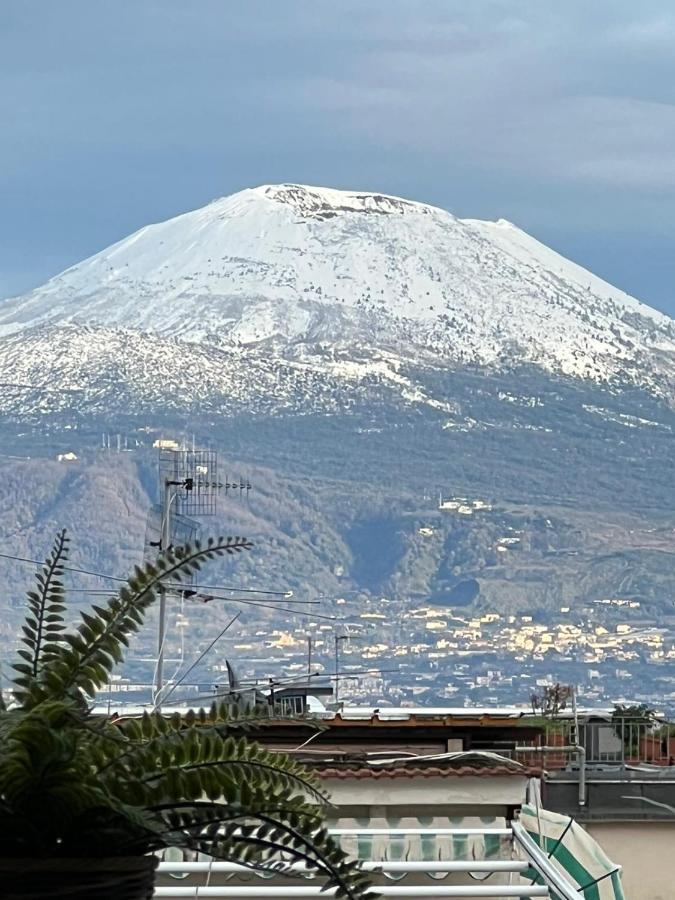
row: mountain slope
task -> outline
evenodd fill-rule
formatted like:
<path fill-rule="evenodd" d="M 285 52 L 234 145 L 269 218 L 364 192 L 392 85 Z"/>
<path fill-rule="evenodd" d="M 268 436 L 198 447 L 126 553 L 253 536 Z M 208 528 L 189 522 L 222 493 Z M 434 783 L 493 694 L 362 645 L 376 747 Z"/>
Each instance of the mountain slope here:
<path fill-rule="evenodd" d="M 0 339 L 0 415 L 13 422 L 69 416 L 106 418 L 174 414 L 203 418 L 215 413 L 228 416 L 248 415 L 321 414 L 344 412 L 356 405 L 375 407 L 379 405 L 426 407 L 442 413 L 454 413 L 456 404 L 435 397 L 422 384 L 418 372 L 404 370 L 399 359 L 393 355 L 366 349 L 318 354 L 273 355 L 263 349 L 187 342 L 136 330 L 74 324 L 36 326 Z"/>
<path fill-rule="evenodd" d="M 216 653 L 247 662 L 243 633 L 256 653 L 246 665 L 267 667 L 272 652 L 261 655 L 261 618 L 304 637 L 315 613 L 376 622 L 377 644 L 416 649 L 404 659 L 450 685 L 457 657 L 439 662 L 438 650 L 452 633 L 434 632 L 414 614 L 420 606 L 450 607 L 467 620 L 477 612 L 537 616 L 544 622 L 609 627 L 629 619 L 669 626 L 675 582 L 673 555 L 674 323 L 548 249 L 508 222 L 462 221 L 439 209 L 389 197 L 283 185 L 250 190 L 141 231 L 65 272 L 28 295 L 0 304 L 0 494 L 7 511 L 0 525 L 5 552 L 18 558 L 3 562 L 8 598 L 16 599 L 31 575 L 20 559 L 40 557 L 57 527 L 69 526 L 75 542 L 74 566 L 116 574 L 144 554 L 145 512 L 157 500 L 156 439 L 165 438 L 218 450 L 222 483 L 252 483 L 250 492 L 222 491 L 218 517 L 201 520 L 206 533 L 244 533 L 255 541 L 254 553 L 214 572 L 215 585 L 295 590 L 297 598 L 326 598 L 308 614 L 284 606 L 245 608 L 227 651 L 219 641 Z M 522 649 L 468 659 L 460 642 L 461 667 L 487 666 L 514 673 L 515 692 L 524 673 L 583 685 L 589 664 L 583 643 L 573 672 L 555 668 L 557 656 L 523 661 Z M 226 612 L 220 603 L 190 608 L 190 643 L 210 643 Z M 609 654 L 602 674 L 609 695 L 623 691 L 617 668 L 626 664 Z M 134 678 L 149 677 L 156 636 L 149 629 Z M 6 648 L 11 647 L 19 627 L 19 607 L 0 622 Z M 645 658 L 634 672 L 648 683 Z M 656 658 L 650 672 L 663 673 L 664 658 Z M 92 589 L 85 575 L 76 584 Z"/>
<path fill-rule="evenodd" d="M 563 258 L 511 224 L 461 220 L 438 208 L 386 196 L 283 184 L 246 190 L 200 209 L 145 228 L 57 276 L 28 295 L 5 302 L 0 308 L 0 335 L 25 334 L 36 327 L 82 324 L 139 330 L 164 338 L 207 344 L 232 351 L 256 351 L 290 359 L 315 354 L 318 344 L 351 350 L 357 347 L 438 363 L 509 367 L 533 364 L 546 370 L 601 381 L 626 381 L 671 397 L 675 380 L 675 323 Z"/>

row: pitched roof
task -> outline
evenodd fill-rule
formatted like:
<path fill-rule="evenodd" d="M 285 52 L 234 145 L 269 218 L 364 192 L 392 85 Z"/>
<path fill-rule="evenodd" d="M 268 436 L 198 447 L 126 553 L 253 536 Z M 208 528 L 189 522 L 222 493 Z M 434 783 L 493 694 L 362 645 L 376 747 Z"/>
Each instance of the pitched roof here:
<path fill-rule="evenodd" d="M 462 751 L 428 756 L 405 755 L 394 755 L 383 758 L 382 754 L 371 756 L 366 753 L 356 754 L 337 754 L 329 758 L 307 757 L 302 760 L 321 778 L 359 779 L 370 778 L 460 777 L 473 776 L 483 777 L 506 776 L 529 777 L 541 775 L 541 769 L 529 767 L 507 757 L 485 751 Z"/>
<path fill-rule="evenodd" d="M 511 776 L 530 777 L 541 774 L 541 770 L 526 768 L 516 771 L 509 767 L 503 766 L 485 769 L 468 765 L 450 769 L 438 767 L 407 767 L 374 769 L 370 767 L 350 768 L 326 767 L 322 768 L 318 767 L 314 768 L 315 773 L 323 779 L 337 778 L 341 779 L 390 778 L 416 778 L 476 776 L 480 777 L 493 776 Z"/>

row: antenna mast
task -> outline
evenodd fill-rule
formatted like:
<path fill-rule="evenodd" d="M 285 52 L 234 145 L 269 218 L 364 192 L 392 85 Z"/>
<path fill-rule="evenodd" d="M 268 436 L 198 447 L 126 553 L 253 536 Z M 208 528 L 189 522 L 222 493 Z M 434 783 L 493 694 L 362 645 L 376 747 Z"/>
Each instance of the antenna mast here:
<path fill-rule="evenodd" d="M 217 478 L 217 456 L 215 451 L 160 447 L 158 465 L 161 508 L 160 549 L 164 553 L 173 546 L 173 522 L 186 515 L 215 515 L 217 495 L 222 485 Z M 153 703 L 156 710 L 161 711 L 166 633 L 166 588 L 160 590 L 157 662 L 155 670 Z"/>
<path fill-rule="evenodd" d="M 155 673 L 155 683 L 154 700 L 157 710 L 161 711 L 160 700 L 163 683 L 164 650 L 166 631 L 166 592 L 164 588 L 160 587 L 158 630 L 158 652 Z M 172 488 L 183 486 L 187 490 L 184 482 L 181 486 L 181 482 L 165 479 L 164 481 L 161 508 L 162 512 L 160 542 L 160 550 L 164 552 L 171 547 L 171 503 L 177 492 L 172 492 Z"/>

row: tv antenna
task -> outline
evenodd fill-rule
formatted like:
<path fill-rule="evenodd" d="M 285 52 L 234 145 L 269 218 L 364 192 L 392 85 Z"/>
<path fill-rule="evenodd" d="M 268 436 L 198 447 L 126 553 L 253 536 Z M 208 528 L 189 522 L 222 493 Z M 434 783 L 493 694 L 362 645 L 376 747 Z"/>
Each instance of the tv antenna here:
<path fill-rule="evenodd" d="M 162 545 L 161 537 L 164 520 L 162 503 L 157 503 L 150 508 L 146 519 L 145 544 L 145 559 L 151 562 Z M 178 546 L 194 542 L 199 530 L 199 523 L 194 519 L 173 512 L 170 516 L 170 537 L 169 546 Z"/>
<path fill-rule="evenodd" d="M 212 516 L 216 514 L 218 493 L 223 489 L 228 493 L 236 488 L 240 494 L 252 488 L 248 481 L 222 484 L 218 478 L 217 452 L 213 450 L 197 449 L 184 449 L 160 447 L 158 459 L 160 510 L 159 540 L 150 544 L 157 546 L 162 553 L 169 550 L 177 539 L 183 543 L 193 537 L 197 526 L 191 517 Z M 166 635 L 166 611 L 167 589 L 160 590 L 159 602 L 157 663 L 155 671 L 153 704 L 156 711 L 161 711 L 161 696 L 163 688 L 163 672 Z"/>

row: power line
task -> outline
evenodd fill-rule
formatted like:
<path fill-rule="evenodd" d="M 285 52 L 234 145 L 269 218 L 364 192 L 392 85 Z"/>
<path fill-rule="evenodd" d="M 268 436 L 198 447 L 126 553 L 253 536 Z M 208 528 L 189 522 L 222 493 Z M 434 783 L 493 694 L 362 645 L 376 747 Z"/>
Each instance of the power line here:
<path fill-rule="evenodd" d="M 68 588 L 68 594 L 82 594 L 94 596 L 111 596 L 110 590 L 92 588 Z M 198 594 L 195 596 L 184 596 L 183 599 L 192 599 L 204 601 L 215 599 L 229 600 L 234 598 L 212 594 L 205 596 Z M 186 585 L 182 587 L 172 587 L 167 590 L 178 595 L 193 594 L 192 585 Z M 305 605 L 320 605 L 318 600 L 299 600 L 291 599 L 284 601 L 284 598 L 278 597 L 279 602 L 287 602 L 292 604 Z M 258 602 L 252 598 L 238 598 L 243 601 L 250 600 L 251 603 Z M 274 598 L 270 598 L 267 602 L 271 602 Z"/>
<path fill-rule="evenodd" d="M 279 606 L 269 602 L 265 603 L 247 598 L 235 598 L 227 596 L 212 595 L 214 599 L 222 600 L 228 602 L 238 603 L 285 612 L 296 615 L 302 615 L 316 619 L 321 619 L 329 621 L 336 621 L 337 617 L 306 611 Z M 73 567 L 63 566 L 64 570 L 85 574 L 122 583 L 126 583 L 128 579 Z M 44 561 L 37 560 L 4 553 L 0 553 L 0 558 L 27 563 L 39 566 L 43 565 Z M 248 593 L 258 593 L 258 591 L 244 589 Z M 293 601 L 288 602 L 309 603 L 314 601 Z M 285 596 L 286 592 L 277 592 L 277 594 Z M 228 590 L 236 590 L 233 588 L 224 588 Z M 187 586 L 182 590 L 190 590 Z M 100 592 L 105 596 L 108 592 Z"/>
<path fill-rule="evenodd" d="M 237 591 L 251 593 L 273 595 L 278 595 L 286 599 L 290 599 L 294 592 L 289 590 L 285 591 L 271 590 L 249 589 L 242 587 L 233 587 L 217 585 L 191 584 L 190 588 L 197 588 L 201 590 L 218 590 Z"/>
<path fill-rule="evenodd" d="M 186 704 L 203 703 L 208 701 L 212 702 L 217 699 L 222 697 L 233 696 L 244 693 L 250 693 L 252 689 L 240 689 L 238 690 L 231 690 L 215 693 L 194 695 L 190 697 L 180 697 L 180 704 Z M 155 706 L 153 701 L 137 704 L 143 708 L 148 707 L 154 710 Z M 123 706 L 121 703 L 120 707 L 123 711 Z"/>
<path fill-rule="evenodd" d="M 295 676 L 290 676 L 277 680 L 272 677 L 268 679 L 264 678 L 244 681 L 238 689 L 231 689 L 185 698 L 181 698 L 181 702 L 186 703 L 202 702 L 208 700 L 212 701 L 237 694 L 251 693 L 257 689 L 271 688 L 275 689 L 279 687 L 292 686 L 292 682 L 297 678 L 311 679 L 316 678 L 323 678 L 329 681 L 335 680 L 335 676 L 330 673 L 316 672 Z M 339 678 L 344 680 L 353 677 L 365 676 L 376 672 L 380 674 L 401 672 L 399 668 L 392 668 L 384 669 L 377 667 L 367 668 L 354 673 L 340 673 Z"/>
<path fill-rule="evenodd" d="M 225 626 L 200 655 L 195 660 L 177 682 L 173 686 L 163 699 L 163 702 L 166 703 L 177 688 L 202 660 L 205 656 L 236 621 L 242 613 L 238 612 Z"/>
<path fill-rule="evenodd" d="M 127 579 L 119 577 L 84 569 L 62 565 L 61 567 L 66 571 L 89 575 L 117 582 L 126 583 Z M 34 565 L 41 566 L 44 564 L 44 560 L 40 560 L 22 557 L 10 554 L 0 553 L 0 558 L 27 563 Z"/>
<path fill-rule="evenodd" d="M 313 612 L 285 607 L 246 598 L 237 598 L 221 596 L 213 598 L 228 602 L 241 603 L 253 606 L 275 610 L 308 617 L 314 619 L 323 619 L 329 621 L 336 621 L 337 617 Z"/>
<path fill-rule="evenodd" d="M 400 667 L 392 668 L 384 668 L 376 666 L 359 668 L 355 671 L 351 670 L 349 671 L 341 670 L 339 674 L 339 679 L 344 679 L 377 673 L 381 674 L 388 673 L 396 673 L 400 672 Z M 280 683 L 299 679 L 318 678 L 324 678 L 328 680 L 335 680 L 335 674 L 328 672 L 321 672 L 317 670 L 308 674 L 305 673 L 301 675 L 285 676 L 280 676 Z"/>
<path fill-rule="evenodd" d="M 341 670 L 338 677 L 343 680 L 364 675 L 375 674 L 383 674 L 396 673 L 400 672 L 400 668 L 392 668 L 371 667 L 350 671 Z M 335 680 L 335 674 L 325 673 L 325 677 L 331 680 Z"/>
<path fill-rule="evenodd" d="M 106 580 L 114 581 L 120 583 L 126 583 L 129 579 L 121 577 L 110 575 L 90 570 L 69 566 L 63 565 L 60 567 L 67 571 L 88 575 Z M 219 590 L 236 591 L 243 591 L 247 593 L 271 595 L 277 595 L 282 598 L 291 599 L 288 597 L 289 591 L 280 591 L 252 589 L 223 586 L 219 586 L 213 589 Z M 33 559 L 5 553 L 0 553 L 0 558 L 26 563 L 33 565 L 40 566 L 44 565 L 44 560 Z M 196 587 L 208 589 L 208 586 L 198 585 Z M 293 602 L 310 602 L 308 601 L 290 601 Z"/>
<path fill-rule="evenodd" d="M 292 686 L 292 682 L 298 679 L 306 679 L 323 678 L 329 681 L 334 680 L 334 675 L 317 671 L 309 674 L 283 677 L 278 679 L 270 678 L 263 678 L 251 680 L 244 680 L 238 688 L 199 694 L 180 698 L 181 704 L 187 704 L 218 700 L 222 698 L 254 692 L 257 689 L 274 688 L 288 686 Z M 400 672 L 400 668 L 389 668 L 371 667 L 352 673 L 341 673 L 339 677 L 343 679 L 353 677 L 364 676 L 376 672 L 380 674 Z M 203 656 L 222 635 L 222 633 L 205 650 Z M 192 666 L 181 679 L 181 683 L 191 670 Z M 140 704 L 146 706 L 152 704 Z"/>
<path fill-rule="evenodd" d="M 236 598 L 229 595 L 222 595 L 213 593 L 207 594 L 198 594 L 193 598 L 207 603 L 212 599 L 235 602 L 239 601 L 244 602 L 248 602 L 260 604 L 264 603 L 269 605 L 275 598 L 268 598 L 264 601 L 247 597 L 242 597 Z M 307 600 L 288 600 L 286 601 L 282 598 L 276 598 L 280 602 L 285 602 L 300 605 L 320 605 L 317 601 Z M 282 608 L 275 605 L 269 608 Z M 185 589 L 189 592 L 190 588 Z"/>

